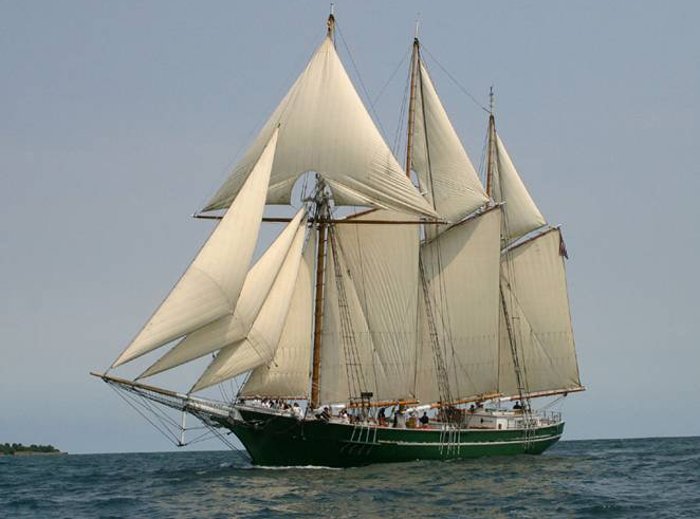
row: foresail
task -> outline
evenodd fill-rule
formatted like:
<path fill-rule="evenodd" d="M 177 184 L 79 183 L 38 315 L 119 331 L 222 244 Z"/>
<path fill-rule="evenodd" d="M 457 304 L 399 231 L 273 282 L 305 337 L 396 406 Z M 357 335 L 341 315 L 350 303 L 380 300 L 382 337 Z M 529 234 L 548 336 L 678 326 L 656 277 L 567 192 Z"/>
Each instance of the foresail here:
<path fill-rule="evenodd" d="M 287 314 L 290 308 L 301 262 L 305 233 L 305 226 L 299 225 L 293 243 L 275 280 L 251 328 L 244 339 L 236 343 L 224 346 L 190 391 L 198 391 L 234 377 L 245 372 L 268 363 L 273 359 L 277 349 Z"/>
<path fill-rule="evenodd" d="M 539 236 L 503 254 L 502 285 L 506 313 L 510 316 L 510 332 L 513 336 L 526 383 L 525 392 L 572 389 L 581 387 L 570 316 L 561 236 L 558 229 L 552 229 Z M 499 391 L 505 395 L 517 395 L 519 391 L 514 369 L 509 330 L 502 310 L 501 314 Z"/>
<path fill-rule="evenodd" d="M 246 277 L 237 303 L 233 312 L 202 327 L 188 335 L 137 378 L 145 378 L 178 366 L 215 351 L 225 346 L 242 340 L 250 330 L 282 267 L 299 229 L 306 226 L 305 209 L 300 209 L 292 220 L 251 269 Z"/>
<path fill-rule="evenodd" d="M 419 242 L 419 229 L 414 225 L 375 224 L 336 225 L 336 235 L 369 330 L 378 361 L 385 376 L 376 383 L 376 398 L 383 401 L 408 399 L 413 397 L 413 374 L 415 365 L 417 298 L 419 289 L 418 264 Z M 360 221 L 370 220 L 381 221 L 402 220 L 401 214 L 390 211 L 375 211 L 350 219 Z"/>
<path fill-rule="evenodd" d="M 423 246 L 421 252 L 428 287 L 430 310 L 446 367 L 451 396 L 457 399 L 496 391 L 498 380 L 498 330 L 500 230 L 501 216 L 499 208 L 495 207 L 488 211 L 454 226 Z M 421 298 L 421 335 L 415 381 L 417 398 L 422 402 L 434 402 L 442 400 L 435 360 L 435 340 L 431 337 L 425 298 Z"/>
<path fill-rule="evenodd" d="M 505 202 L 503 210 L 503 239 L 507 241 L 513 241 L 538 228 L 543 226 L 547 223 L 527 190 L 514 165 L 501 139 L 497 135 L 496 139 L 497 151 L 497 166 L 496 173 L 493 178 L 493 188 L 492 197 L 497 203 Z"/>
<path fill-rule="evenodd" d="M 270 204 L 289 204 L 294 181 L 304 172 L 314 171 L 322 175 L 334 192 L 336 205 L 368 205 L 381 208 L 392 208 L 400 211 L 435 216 L 435 212 L 420 195 L 405 175 L 371 119 L 341 62 L 330 38 L 325 38 L 304 71 L 269 119 L 244 157 L 204 209 L 208 211 L 227 207 L 239 191 L 249 174 L 256 158 L 274 130 L 279 126 L 279 137 L 267 200 Z"/>
<path fill-rule="evenodd" d="M 416 106 L 412 168 L 418 175 L 421 190 L 434 205 L 440 216 L 452 222 L 458 221 L 487 202 L 488 198 L 479 180 L 476 172 L 453 127 L 439 98 L 427 70 L 421 61 L 419 83 L 416 89 Z"/>
<path fill-rule="evenodd" d="M 313 317 L 313 271 L 316 252 L 315 245 L 315 233 L 312 233 L 307 243 L 302 261 L 300 265 L 290 307 L 276 352 L 272 361 L 253 370 L 241 392 L 241 397 L 260 396 L 268 397 L 291 396 L 301 398 L 308 397 L 309 388 Z"/>
<path fill-rule="evenodd" d="M 338 402 L 348 402 L 350 398 L 359 398 L 361 392 L 371 392 L 379 398 L 377 391 L 377 382 L 385 376 L 379 363 L 375 363 L 374 354 L 374 347 L 367 322 L 356 291 L 348 272 L 341 248 L 337 244 L 331 248 L 330 237 L 328 258 L 325 273 L 325 292 L 323 312 L 324 325 L 322 334 L 320 376 L 320 401 L 325 403 Z"/>
<path fill-rule="evenodd" d="M 232 313 L 239 296 L 256 244 L 263 211 L 278 134 L 274 130 L 260 149 L 254 160 L 254 167 L 225 215 L 181 278 L 154 314 L 132 342 L 114 363 L 112 367 L 118 366 L 156 349 L 225 315 Z"/>

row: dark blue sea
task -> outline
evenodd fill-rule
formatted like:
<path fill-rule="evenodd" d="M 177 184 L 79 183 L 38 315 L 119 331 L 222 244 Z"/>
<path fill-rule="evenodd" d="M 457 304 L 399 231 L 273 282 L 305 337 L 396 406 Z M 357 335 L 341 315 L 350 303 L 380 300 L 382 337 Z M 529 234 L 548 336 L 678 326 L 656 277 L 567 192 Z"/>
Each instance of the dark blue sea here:
<path fill-rule="evenodd" d="M 0 457 L 0 517 L 11 519 L 34 518 L 166 518 L 373 517 L 476 517 L 497 518 L 520 517 L 700 518 L 700 437 L 688 438 L 580 441 L 562 442 L 543 455 L 455 462 L 419 462 L 346 469 L 301 468 L 275 469 L 255 468 L 231 451 L 12 457 Z"/>

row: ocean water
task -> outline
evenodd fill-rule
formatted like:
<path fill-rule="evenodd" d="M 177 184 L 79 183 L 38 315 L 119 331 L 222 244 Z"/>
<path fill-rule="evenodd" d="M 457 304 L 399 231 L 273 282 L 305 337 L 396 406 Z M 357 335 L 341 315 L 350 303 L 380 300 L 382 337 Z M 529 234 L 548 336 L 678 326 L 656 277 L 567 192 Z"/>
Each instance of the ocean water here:
<path fill-rule="evenodd" d="M 700 518 L 700 437 L 689 438 L 580 441 L 562 442 L 543 455 L 450 462 L 418 462 L 347 469 L 304 468 L 257 469 L 230 451 L 16 457 L 0 457 L 0 518 L 218 518 L 241 517 L 259 518 L 280 517 L 433 517 L 540 518 L 545 517 Z"/>

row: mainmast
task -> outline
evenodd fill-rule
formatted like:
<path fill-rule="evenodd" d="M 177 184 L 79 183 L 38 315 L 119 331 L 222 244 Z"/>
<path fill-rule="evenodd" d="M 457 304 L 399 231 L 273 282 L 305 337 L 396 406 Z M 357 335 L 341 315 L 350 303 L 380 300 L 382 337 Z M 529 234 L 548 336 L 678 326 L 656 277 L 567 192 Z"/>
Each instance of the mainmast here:
<path fill-rule="evenodd" d="M 309 406 L 313 409 L 319 406 L 321 355 L 321 348 L 323 325 L 324 288 L 327 235 L 327 228 L 330 218 L 329 201 L 325 183 L 321 176 L 317 174 L 316 183 L 314 220 L 316 225 L 317 237 L 317 251 L 315 285 L 314 316 L 314 333 L 312 357 L 311 396 Z M 334 41 L 335 18 L 333 12 L 333 3 L 327 22 L 327 37 Z"/>

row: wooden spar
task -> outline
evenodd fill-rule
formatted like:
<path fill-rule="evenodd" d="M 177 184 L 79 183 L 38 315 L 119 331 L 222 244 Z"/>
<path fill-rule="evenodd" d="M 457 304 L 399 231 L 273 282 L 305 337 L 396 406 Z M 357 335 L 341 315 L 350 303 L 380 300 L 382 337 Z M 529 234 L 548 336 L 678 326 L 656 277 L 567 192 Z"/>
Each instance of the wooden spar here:
<path fill-rule="evenodd" d="M 581 392 L 588 389 L 584 386 L 581 386 L 572 388 L 552 390 L 540 391 L 531 392 L 521 395 L 526 398 L 537 398 L 550 396 L 563 395 L 567 395 L 568 393 Z M 518 394 L 515 395 L 505 396 L 498 398 L 499 401 L 508 401 L 517 400 L 522 397 Z"/>
<path fill-rule="evenodd" d="M 475 402 L 481 402 L 489 400 L 492 400 L 501 396 L 501 393 L 483 393 L 463 398 L 450 402 L 445 403 L 439 402 L 434 403 L 429 405 L 431 409 L 458 405 Z"/>
<path fill-rule="evenodd" d="M 406 168 L 406 176 L 410 178 L 412 162 L 414 129 L 415 121 L 416 87 L 419 66 L 419 49 L 420 45 L 417 37 L 414 38 L 411 66 L 410 93 L 409 97 L 408 120 L 408 131 L 406 157 L 405 170 Z"/>
<path fill-rule="evenodd" d="M 421 403 L 417 400 L 414 399 L 410 400 L 392 400 L 368 402 L 352 402 L 346 405 L 347 408 L 355 408 L 378 407 L 403 406 L 415 405 Z"/>
<path fill-rule="evenodd" d="M 540 232 L 521 241 L 516 240 L 505 247 L 501 252 L 502 256 L 526 244 L 536 240 L 552 232 L 556 231 L 560 231 L 560 226 L 548 227 L 550 226 L 544 226 L 544 230 Z"/>
<path fill-rule="evenodd" d="M 496 144 L 495 121 L 493 113 L 489 114 L 488 135 L 487 160 L 487 167 L 486 190 L 489 197 L 493 198 L 493 180 L 496 158 Z"/>
<path fill-rule="evenodd" d="M 311 218 L 307 219 L 309 223 L 339 224 L 350 224 L 399 225 L 443 225 L 447 222 L 440 220 L 353 220 L 358 215 L 352 215 L 347 218 L 341 219 L 323 219 L 323 220 Z M 294 219 L 287 217 L 264 217 L 261 222 L 268 223 L 288 223 Z M 224 216 L 216 215 L 201 215 L 197 214 L 192 216 L 197 219 L 221 220 Z"/>
<path fill-rule="evenodd" d="M 327 237 L 327 227 L 326 218 L 320 218 L 318 224 L 317 254 L 316 267 L 316 280 L 315 305 L 313 355 L 311 385 L 311 392 L 310 407 L 314 410 L 319 404 L 319 398 L 320 388 L 319 384 L 320 376 L 320 361 L 323 318 L 324 284 Z M 323 200 L 318 210 L 323 217 L 327 206 L 325 200 Z"/>
<path fill-rule="evenodd" d="M 189 397 L 184 394 L 149 385 L 136 382 L 126 379 L 105 374 L 102 374 L 94 372 L 90 372 L 91 375 L 100 378 L 106 382 L 112 382 L 121 385 L 142 389 L 166 396 L 186 399 Z"/>

